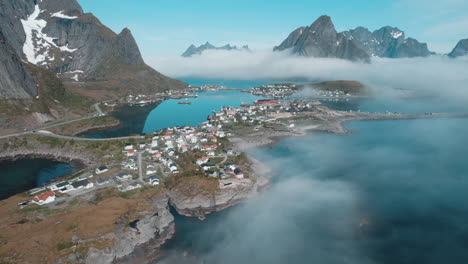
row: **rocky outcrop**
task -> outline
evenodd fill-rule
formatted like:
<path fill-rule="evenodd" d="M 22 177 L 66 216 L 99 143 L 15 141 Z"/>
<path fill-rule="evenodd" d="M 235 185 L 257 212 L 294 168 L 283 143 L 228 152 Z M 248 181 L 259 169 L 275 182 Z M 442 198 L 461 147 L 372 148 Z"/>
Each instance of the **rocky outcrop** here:
<path fill-rule="evenodd" d="M 454 58 L 458 57 L 467 56 L 468 54 L 468 39 L 463 39 L 458 42 L 456 46 L 448 56 Z"/>
<path fill-rule="evenodd" d="M 13 147 L 10 147 L 4 143 L 1 151 L 0 152 L 0 160 L 16 160 L 24 158 L 45 158 L 65 162 L 78 161 L 86 166 L 99 166 L 97 157 L 94 154 L 86 152 L 82 152 L 66 147 L 56 148 L 37 142 L 31 142 L 26 146 L 22 147 L 15 144 Z"/>
<path fill-rule="evenodd" d="M 129 260 L 134 261 L 141 260 L 136 263 L 147 263 L 155 258 L 160 246 L 173 236 L 175 230 L 174 219 L 173 215 L 169 211 L 167 198 L 163 195 L 159 195 L 151 198 L 151 204 L 153 209 L 142 213 L 140 218 L 133 221 L 133 226 L 129 227 L 125 218 L 120 224 L 115 232 L 110 234 L 107 238 L 113 239 L 115 242 L 112 247 L 104 250 L 100 250 L 91 248 L 85 258 L 85 263 L 128 263 Z M 68 259 L 78 259 L 81 257 L 72 255 Z"/>
<path fill-rule="evenodd" d="M 274 48 L 274 51 L 290 50 L 294 54 L 307 57 L 336 58 L 354 61 L 360 61 L 369 62 L 370 60 L 369 55 L 352 41 L 337 32 L 329 16 L 320 16 L 311 26 L 298 28 L 289 35 L 287 39 L 278 46 Z"/>
<path fill-rule="evenodd" d="M 239 50 L 249 51 L 250 50 L 248 46 L 248 45 L 243 46 L 240 48 L 234 45 L 227 44 L 223 46 L 219 47 L 217 47 L 213 45 L 208 42 L 206 42 L 206 43 L 197 47 L 193 44 L 189 46 L 187 50 L 180 56 L 185 57 L 190 57 L 194 55 L 201 55 L 204 51 L 209 50 L 225 50 L 229 51 L 234 50 L 240 51 Z"/>
<path fill-rule="evenodd" d="M 405 38 L 405 33 L 398 28 L 386 26 L 371 33 L 367 28 L 359 27 L 346 31 L 342 33 L 346 38 L 356 43 L 361 48 L 366 51 L 370 55 L 376 57 L 396 58 L 417 57 L 426 57 L 432 54 L 434 54 L 428 50 L 427 44 L 418 42 L 416 39 L 410 38 Z"/>
<path fill-rule="evenodd" d="M 211 186 L 209 189 L 205 188 L 208 182 L 199 182 L 201 181 L 192 182 L 186 179 L 180 180 L 178 184 L 172 188 L 168 189 L 167 194 L 169 198 L 169 203 L 176 209 L 179 214 L 186 216 L 197 217 L 203 220 L 208 214 L 220 211 L 232 206 L 240 203 L 256 195 L 267 186 L 272 175 L 272 171 L 262 163 L 254 159 L 250 158 L 251 163 L 250 177 L 247 179 L 228 179 L 220 180 L 215 182 L 216 186 Z M 213 181 L 208 180 L 210 185 Z"/>

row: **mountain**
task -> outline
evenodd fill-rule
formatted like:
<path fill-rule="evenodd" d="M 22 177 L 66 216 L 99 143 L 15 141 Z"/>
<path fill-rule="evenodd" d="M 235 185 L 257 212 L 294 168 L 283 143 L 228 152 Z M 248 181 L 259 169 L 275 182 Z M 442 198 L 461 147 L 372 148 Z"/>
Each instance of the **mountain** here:
<path fill-rule="evenodd" d="M 410 38 L 405 38 L 405 33 L 398 28 L 386 26 L 371 33 L 367 28 L 360 27 L 343 32 L 347 39 L 351 40 L 367 52 L 371 56 L 391 58 L 422 57 L 426 57 L 432 54 L 434 54 L 428 50 L 427 44 L 418 42 L 416 39 Z"/>
<path fill-rule="evenodd" d="M 194 55 L 198 55 L 202 54 L 205 50 L 229 50 L 227 51 L 234 50 L 249 50 L 248 44 L 239 48 L 235 45 L 233 46 L 229 44 L 225 45 L 226 46 L 217 47 L 213 45 L 208 42 L 206 42 L 206 43 L 197 47 L 193 44 L 189 46 L 187 50 L 180 56 L 185 57 L 190 57 Z"/>
<path fill-rule="evenodd" d="M 45 122 L 67 118 L 74 118 L 89 114 L 90 106 L 98 100 L 102 100 L 132 93 L 150 93 L 186 87 L 185 83 L 166 77 L 150 67 L 144 61 L 134 38 L 128 28 L 117 34 L 102 24 L 92 13 L 84 13 L 77 0 L 0 0 L 0 129 L 8 129 L 21 130 L 34 127 Z"/>
<path fill-rule="evenodd" d="M 76 91 L 86 93 L 86 90 L 106 90 L 105 94 L 109 96 L 137 92 L 160 91 L 185 87 L 184 83 L 164 76 L 147 65 L 142 58 L 138 47 L 130 31 L 126 29 L 117 34 L 105 26 L 91 13 L 84 13 L 81 7 L 76 0 L 1 0 L 0 5 L 1 14 L 0 19 L 1 40 L 2 50 L 0 56 L 9 62 L 6 66 L 2 65 L 1 77 L 6 77 L 7 81 L 0 81 L 0 98 L 32 98 L 36 96 L 32 82 L 31 74 L 24 71 L 27 63 L 44 68 L 56 74 L 58 78 L 71 87 L 77 87 Z"/>
<path fill-rule="evenodd" d="M 426 43 L 421 43 L 412 38 L 405 38 L 405 33 L 397 28 L 387 26 L 373 32 L 369 31 L 367 28 L 361 27 L 339 33 L 337 33 L 329 16 L 322 16 L 309 27 L 301 27 L 292 32 L 280 45 L 274 48 L 275 51 L 291 50 L 293 54 L 310 57 L 340 58 L 355 61 L 363 61 L 370 62 L 370 56 L 392 58 L 425 57 L 435 53 L 429 51 Z"/>
<path fill-rule="evenodd" d="M 337 32 L 329 16 L 321 16 L 311 25 L 307 27 L 301 27 L 292 32 L 280 45 L 274 48 L 274 51 L 278 51 L 291 50 L 292 53 L 302 56 L 310 57 L 333 58 L 337 58 L 355 61 L 359 61 L 370 62 L 370 57 L 366 52 L 343 34 Z"/>
<path fill-rule="evenodd" d="M 468 54 L 468 39 L 463 39 L 458 42 L 456 46 L 449 55 L 449 57 L 456 58 L 454 57 L 467 56 Z"/>

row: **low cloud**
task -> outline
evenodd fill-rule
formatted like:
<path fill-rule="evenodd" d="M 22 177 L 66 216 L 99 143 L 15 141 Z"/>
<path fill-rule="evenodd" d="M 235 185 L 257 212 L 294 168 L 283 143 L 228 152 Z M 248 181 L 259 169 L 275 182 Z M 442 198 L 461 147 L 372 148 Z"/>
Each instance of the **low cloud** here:
<path fill-rule="evenodd" d="M 339 59 L 309 58 L 291 56 L 285 52 L 258 51 L 254 52 L 230 51 L 206 51 L 202 55 L 189 58 L 175 57 L 163 57 L 150 60 L 150 64 L 163 73 L 176 78 L 194 78 L 240 80 L 257 80 L 282 81 L 300 78 L 313 81 L 326 80 L 356 80 L 382 92 L 394 89 L 407 89 L 428 91 L 450 96 L 468 98 L 468 71 L 468 58 L 453 59 L 443 56 L 434 56 L 427 58 L 388 59 L 380 58 L 374 58 L 371 64 L 355 63 Z"/>

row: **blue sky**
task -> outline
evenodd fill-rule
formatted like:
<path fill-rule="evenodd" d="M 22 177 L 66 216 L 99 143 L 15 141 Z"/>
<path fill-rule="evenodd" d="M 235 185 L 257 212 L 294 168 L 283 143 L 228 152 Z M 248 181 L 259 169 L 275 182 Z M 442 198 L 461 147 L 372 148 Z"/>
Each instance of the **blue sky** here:
<path fill-rule="evenodd" d="M 163 56 L 178 56 L 192 43 L 198 45 L 208 41 L 216 45 L 231 43 L 239 45 L 248 44 L 255 50 L 269 49 L 278 44 L 293 30 L 297 27 L 310 24 L 319 16 L 323 14 L 330 15 L 338 31 L 361 26 L 374 30 L 386 25 L 396 26 L 405 31 L 406 35 L 428 43 L 430 49 L 439 52 L 449 52 L 461 38 L 468 38 L 468 0 L 433 0 L 429 1 L 419 0 L 348 0 L 344 1 L 332 0 L 323 1 L 311 0 L 268 1 L 262 0 L 243 0 L 229 1 L 199 0 L 195 1 L 183 0 L 78 0 L 86 12 L 92 12 L 106 25 L 118 33 L 126 26 L 131 29 L 145 58 Z"/>

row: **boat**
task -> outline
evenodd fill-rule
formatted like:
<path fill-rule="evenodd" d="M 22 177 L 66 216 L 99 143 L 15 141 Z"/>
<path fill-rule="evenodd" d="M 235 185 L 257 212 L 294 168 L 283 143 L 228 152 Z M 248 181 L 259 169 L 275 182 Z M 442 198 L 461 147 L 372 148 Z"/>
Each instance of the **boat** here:
<path fill-rule="evenodd" d="M 191 103 L 192 102 L 188 102 L 182 101 L 184 102 L 178 102 L 178 104 L 185 105 L 190 105 Z"/>

